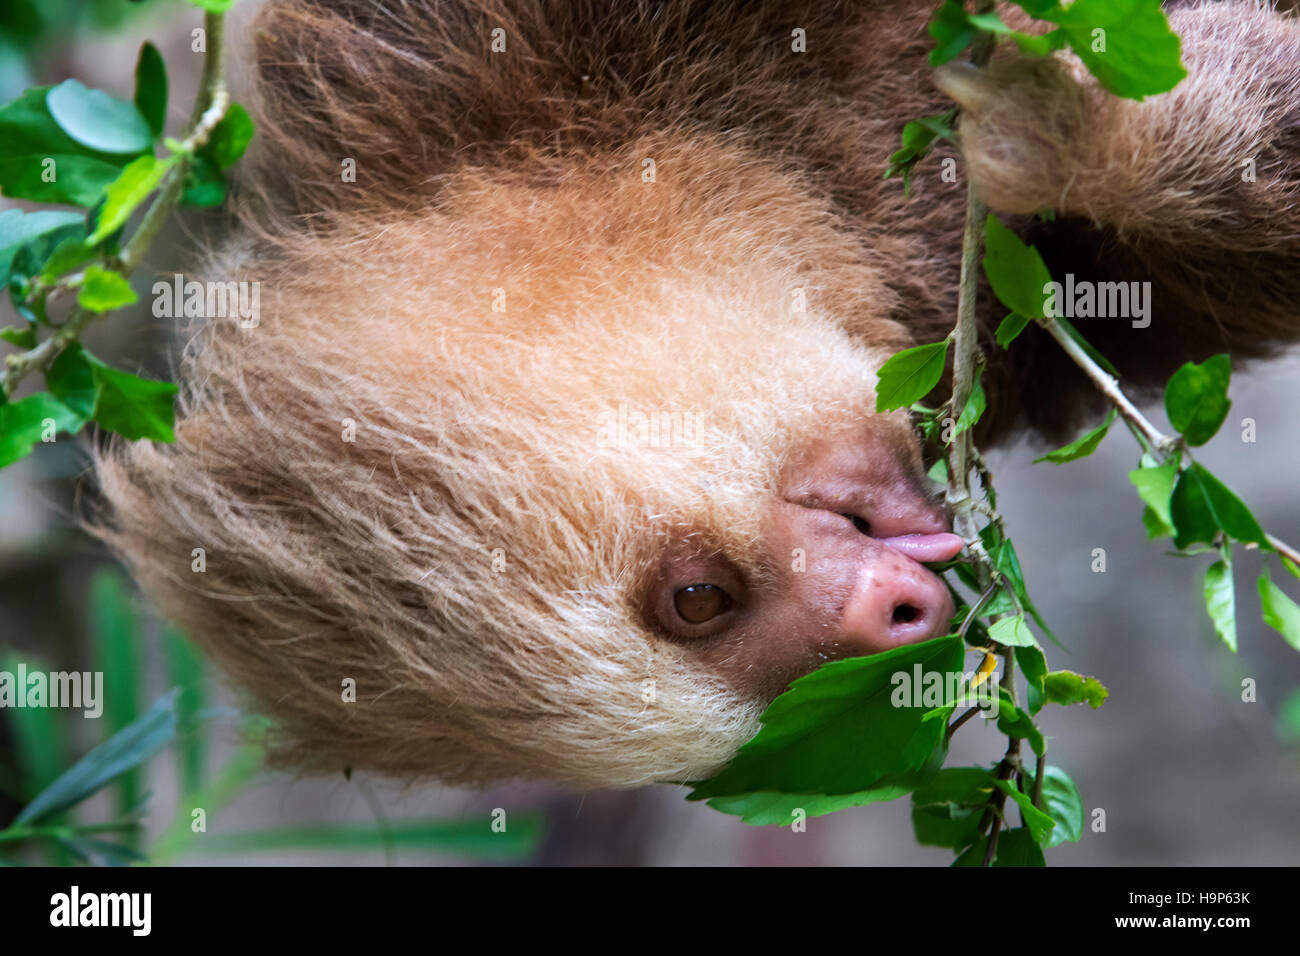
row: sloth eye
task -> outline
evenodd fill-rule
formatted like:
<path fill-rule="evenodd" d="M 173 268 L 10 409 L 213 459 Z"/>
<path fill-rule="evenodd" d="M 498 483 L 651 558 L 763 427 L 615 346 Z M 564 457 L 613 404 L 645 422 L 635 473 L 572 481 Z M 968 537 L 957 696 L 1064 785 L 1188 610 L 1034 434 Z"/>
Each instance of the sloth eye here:
<path fill-rule="evenodd" d="M 677 590 L 674 596 L 674 606 L 677 613 L 684 621 L 697 624 L 709 621 L 730 609 L 733 605 L 733 601 L 726 591 L 719 587 L 711 584 L 694 584 Z"/>

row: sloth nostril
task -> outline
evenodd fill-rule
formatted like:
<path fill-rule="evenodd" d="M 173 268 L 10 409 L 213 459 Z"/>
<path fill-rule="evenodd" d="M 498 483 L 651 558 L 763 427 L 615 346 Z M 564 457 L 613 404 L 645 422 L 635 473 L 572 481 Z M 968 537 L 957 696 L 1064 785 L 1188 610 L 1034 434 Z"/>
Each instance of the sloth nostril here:
<path fill-rule="evenodd" d="M 909 623 L 917 619 L 921 613 L 917 608 L 909 604 L 900 604 L 894 609 L 892 617 L 895 623 Z"/>
<path fill-rule="evenodd" d="M 845 512 L 842 516 L 850 520 L 857 531 L 866 536 L 871 536 L 871 527 L 868 521 L 860 516 Z"/>

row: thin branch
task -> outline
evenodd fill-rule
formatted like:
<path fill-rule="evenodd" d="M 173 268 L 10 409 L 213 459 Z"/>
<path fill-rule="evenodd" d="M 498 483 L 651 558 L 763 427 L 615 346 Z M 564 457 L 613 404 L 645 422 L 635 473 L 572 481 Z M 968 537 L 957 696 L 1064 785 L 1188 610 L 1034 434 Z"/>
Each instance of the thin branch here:
<path fill-rule="evenodd" d="M 1180 439 L 1165 434 L 1148 419 L 1123 392 L 1116 378 L 1099 365 L 1055 319 L 1049 318 L 1037 319 L 1039 323 L 1111 403 L 1129 426 L 1162 460 L 1179 447 Z M 1271 534 L 1265 534 L 1269 547 L 1300 565 L 1300 550 Z"/>
<path fill-rule="evenodd" d="M 1294 564 L 1300 567 L 1300 550 L 1299 550 L 1271 534 L 1266 533 L 1265 538 L 1273 549 L 1286 557 Z"/>
<path fill-rule="evenodd" d="M 1162 433 L 1128 398 L 1120 388 L 1117 380 L 1098 364 L 1076 340 L 1052 317 L 1036 320 L 1042 326 L 1114 406 L 1120 415 L 1162 456 L 1167 455 L 1177 446 L 1177 439 Z"/>
<path fill-rule="evenodd" d="M 129 240 L 111 264 L 118 273 L 127 277 L 137 268 L 165 223 L 179 203 L 194 152 L 206 144 L 213 131 L 225 116 L 231 101 L 224 83 L 222 66 L 223 14 L 205 13 L 208 49 L 200 89 L 192 115 L 189 132 L 176 152 L 179 158 L 162 180 L 158 192 Z M 76 306 L 52 336 L 26 352 L 6 357 L 4 373 L 0 373 L 0 394 L 7 398 L 13 394 L 22 380 L 34 372 L 46 372 L 57 357 L 69 346 L 75 342 L 92 322 L 104 314 Z"/>
<path fill-rule="evenodd" d="M 964 640 L 969 629 L 978 616 L 979 612 L 996 591 L 998 583 L 992 582 L 985 589 L 970 608 L 959 629 L 957 636 Z"/>
<path fill-rule="evenodd" d="M 976 193 L 973 184 L 968 183 L 959 283 L 957 320 L 954 332 L 953 382 L 950 406 L 953 416 L 960 415 L 973 389 L 979 357 L 977 311 L 980 261 L 984 244 L 987 207 Z M 953 438 L 949 460 L 949 479 L 946 501 L 952 511 L 954 531 L 970 544 L 978 542 L 978 530 L 970 479 L 972 434 L 968 429 Z M 973 43 L 971 61 L 978 66 L 986 64 L 992 54 L 994 37 L 982 32 Z M 973 566 L 980 588 L 986 588 L 992 580 L 987 562 L 977 560 Z M 987 13 L 994 8 L 994 0 L 975 0 L 976 13 Z"/>
<path fill-rule="evenodd" d="M 995 858 L 1005 803 L 1006 793 L 995 788 L 979 829 L 982 830 L 991 823 L 992 828 L 989 836 L 983 866 L 991 866 Z M 1008 780 L 1019 765 L 1021 738 L 1009 736 L 1007 749 L 996 771 L 995 780 Z M 1000 681 L 1000 689 L 1006 692 L 1012 704 L 1016 703 L 1015 684 L 1015 666 L 1014 649 L 1009 647 L 1003 649 L 1004 663 L 1004 672 Z"/>
<path fill-rule="evenodd" d="M 978 705 L 974 705 L 961 714 L 947 729 L 945 738 L 950 740 L 953 734 L 976 714 L 980 712 L 983 708 Z"/>

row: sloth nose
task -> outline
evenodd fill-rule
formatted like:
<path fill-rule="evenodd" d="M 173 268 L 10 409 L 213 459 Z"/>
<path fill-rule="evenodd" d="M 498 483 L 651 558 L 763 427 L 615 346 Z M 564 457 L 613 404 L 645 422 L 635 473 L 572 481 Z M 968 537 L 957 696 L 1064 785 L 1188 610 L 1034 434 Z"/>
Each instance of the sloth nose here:
<path fill-rule="evenodd" d="M 841 639 L 865 653 L 877 653 L 907 644 L 918 643 L 947 633 L 954 607 L 950 594 L 940 578 L 900 551 L 889 547 L 875 560 L 866 562 L 857 574 L 840 622 Z M 948 550 L 950 545 L 934 543 L 935 550 Z M 956 538 L 958 551 L 962 539 Z"/>

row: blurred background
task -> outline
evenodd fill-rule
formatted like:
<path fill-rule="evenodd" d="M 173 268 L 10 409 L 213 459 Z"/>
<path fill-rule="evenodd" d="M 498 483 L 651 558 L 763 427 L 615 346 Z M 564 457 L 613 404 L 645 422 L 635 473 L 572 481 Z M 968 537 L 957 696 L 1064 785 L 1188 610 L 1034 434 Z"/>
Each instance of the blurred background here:
<path fill-rule="evenodd" d="M 107 706 L 100 719 L 85 719 L 79 710 L 0 709 L 0 862 L 236 864 L 371 864 L 486 863 L 707 865 L 752 864 L 945 865 L 950 851 L 916 846 L 906 799 L 809 820 L 806 832 L 745 826 L 665 786 L 633 792 L 568 793 L 545 786 L 503 786 L 483 793 L 397 783 L 366 777 L 299 778 L 262 766 L 257 717 L 182 638 L 155 618 L 114 562 L 76 527 L 79 497 L 93 493 L 81 444 L 62 438 L 0 472 L 0 670 L 104 671 Z M 1124 474 L 1137 460 L 1129 435 L 1118 429 L 1091 458 L 1062 466 L 1031 464 L 1033 448 L 1000 449 L 989 458 L 1032 595 L 1070 652 L 1048 650 L 1052 665 L 1096 676 L 1111 690 L 1103 709 L 1047 707 L 1039 721 L 1051 738 L 1048 760 L 1069 772 L 1081 792 L 1090 823 L 1104 810 L 1105 829 L 1048 852 L 1049 865 L 1294 865 L 1300 855 L 1300 656 L 1260 622 L 1253 584 L 1258 556 L 1243 553 L 1237 565 L 1239 654 L 1219 642 L 1202 607 L 1201 582 L 1210 558 L 1174 559 L 1144 537 L 1137 498 Z M 135 53 L 145 38 L 160 47 L 171 78 L 169 132 L 179 128 L 192 100 L 201 58 L 190 51 L 190 31 L 202 22 L 199 10 L 168 0 L 0 0 L 0 101 L 71 76 L 129 100 Z M 1228 423 L 1198 457 L 1247 501 L 1267 530 L 1299 542 L 1300 354 L 1237 375 Z M 167 377 L 171 329 L 144 306 L 117 314 L 86 335 L 88 347 L 121 367 Z M 188 211 L 154 247 L 151 262 L 134 277 L 137 290 L 184 267 L 196 244 L 219 228 L 218 216 Z M 976 720 L 956 736 L 951 763 L 993 762 L 1005 739 Z M 64 797 L 29 839 L 4 839 L 24 805 L 56 781 Z M 109 744 L 109 757 L 132 769 L 106 786 L 82 757 L 129 725 L 137 729 Z M 236 90 L 243 3 L 228 28 Z M 1255 442 L 1239 440 L 1246 418 L 1255 420 Z M 15 324 L 7 301 L 0 303 L 0 326 Z M 1242 701 L 1245 678 L 1258 688 L 1254 701 Z M 1093 571 L 1097 548 L 1105 551 L 1105 572 Z M 195 808 L 203 808 L 204 830 L 195 833 Z M 161 700 L 172 702 L 165 718 L 152 708 Z M 504 810 L 505 835 L 491 828 Z M 914 189 L 937 188 L 920 175 Z"/>

